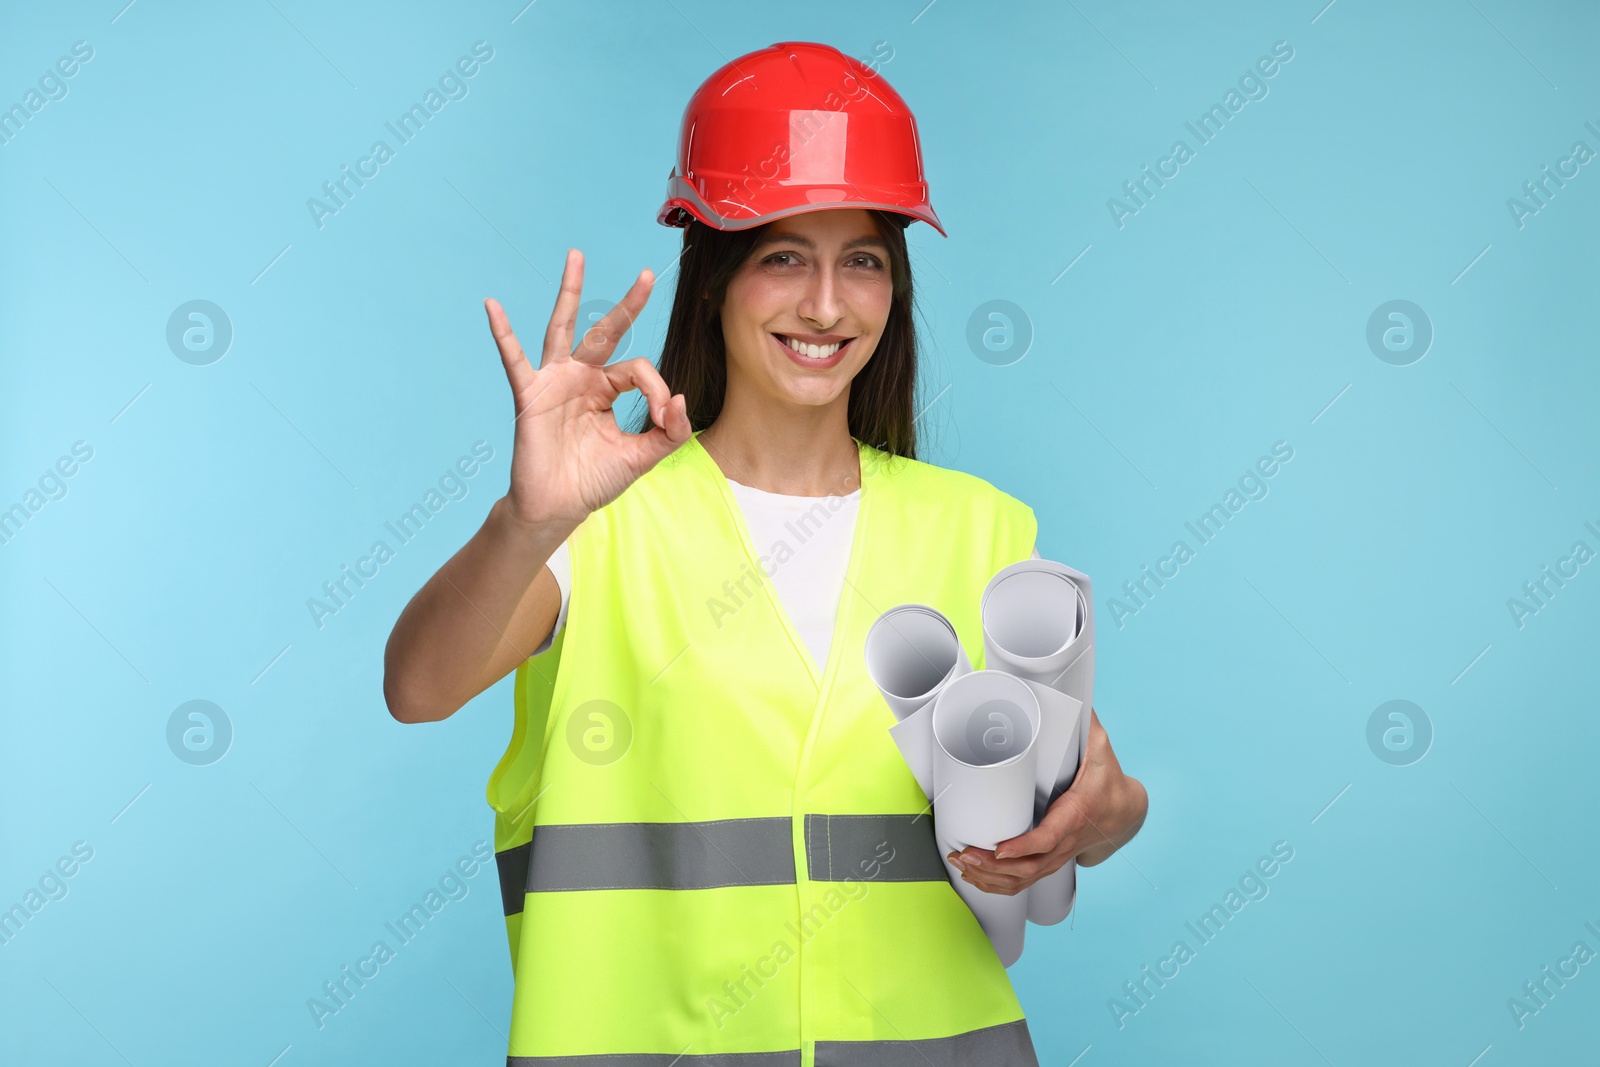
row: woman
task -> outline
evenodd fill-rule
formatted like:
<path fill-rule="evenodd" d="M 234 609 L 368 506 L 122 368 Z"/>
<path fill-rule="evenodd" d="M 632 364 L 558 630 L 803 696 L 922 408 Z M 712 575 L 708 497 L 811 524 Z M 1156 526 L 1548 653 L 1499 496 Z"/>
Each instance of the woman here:
<path fill-rule="evenodd" d="M 516 668 L 514 737 L 488 785 L 516 981 L 508 1064 L 666 1065 L 1037 1064 L 1021 1007 L 988 940 L 945 876 L 922 793 L 886 731 L 894 719 L 864 671 L 862 640 L 881 611 L 907 601 L 939 607 L 969 643 L 978 635 L 977 599 L 994 571 L 1028 556 L 1037 535 L 1032 510 L 978 478 L 915 461 L 915 343 L 905 227 L 916 218 L 940 226 L 927 200 L 913 116 L 891 87 L 864 66 L 826 46 L 789 42 L 738 58 L 710 77 L 689 103 L 661 222 L 686 228 L 661 369 L 642 358 L 606 363 L 652 291 L 650 271 L 574 346 L 584 260 L 570 250 L 536 370 L 494 299 L 485 304 L 518 412 L 509 492 L 494 504 L 483 527 L 423 588 L 402 613 L 386 650 L 385 699 L 401 722 L 438 721 Z M 1084 769 L 1038 827 L 997 847 L 952 854 L 968 882 L 1011 895 L 1073 860 L 1100 863 L 1138 831 L 1147 805 L 1139 782 L 1123 774 L 1094 715 Z M 611 405 L 632 388 L 648 400 L 636 433 L 618 428 Z"/>

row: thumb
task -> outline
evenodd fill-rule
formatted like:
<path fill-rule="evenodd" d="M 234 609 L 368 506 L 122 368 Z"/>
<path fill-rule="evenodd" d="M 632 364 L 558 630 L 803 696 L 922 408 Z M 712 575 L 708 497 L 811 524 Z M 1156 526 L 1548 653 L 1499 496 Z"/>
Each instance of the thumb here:
<path fill-rule="evenodd" d="M 656 425 L 643 434 L 631 435 L 639 472 L 647 470 L 679 448 L 692 433 L 686 410 L 686 398 L 680 393 L 669 398 L 659 415 L 655 412 L 651 413 Z"/>
<path fill-rule="evenodd" d="M 1037 826 L 1020 835 L 999 842 L 995 849 L 995 858 L 1002 859 L 1048 853 L 1070 834 L 1082 828 L 1086 821 L 1079 805 L 1067 799 L 1069 794 L 1064 794 L 1048 810 Z"/>

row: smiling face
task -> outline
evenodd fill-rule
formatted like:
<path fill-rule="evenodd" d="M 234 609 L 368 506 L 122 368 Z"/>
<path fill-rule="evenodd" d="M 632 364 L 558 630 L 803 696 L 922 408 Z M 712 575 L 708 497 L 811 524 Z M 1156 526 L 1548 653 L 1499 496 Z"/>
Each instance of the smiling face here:
<path fill-rule="evenodd" d="M 859 209 L 828 209 L 807 212 L 771 223 L 728 284 L 721 314 L 730 389 L 752 389 L 768 400 L 800 405 L 823 406 L 847 395 L 849 384 L 872 356 L 888 320 L 893 290 L 889 250 L 868 211 Z"/>

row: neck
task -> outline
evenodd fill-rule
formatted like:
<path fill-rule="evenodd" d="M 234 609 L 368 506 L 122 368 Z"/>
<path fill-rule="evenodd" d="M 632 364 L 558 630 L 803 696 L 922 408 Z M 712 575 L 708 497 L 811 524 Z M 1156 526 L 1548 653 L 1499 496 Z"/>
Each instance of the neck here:
<path fill-rule="evenodd" d="M 844 402 L 820 408 L 806 407 L 745 413 L 726 404 L 716 420 L 699 434 L 699 441 L 729 480 L 768 492 L 801 496 L 833 496 L 849 494 L 860 487 L 860 457 L 858 447 L 849 433 Z"/>

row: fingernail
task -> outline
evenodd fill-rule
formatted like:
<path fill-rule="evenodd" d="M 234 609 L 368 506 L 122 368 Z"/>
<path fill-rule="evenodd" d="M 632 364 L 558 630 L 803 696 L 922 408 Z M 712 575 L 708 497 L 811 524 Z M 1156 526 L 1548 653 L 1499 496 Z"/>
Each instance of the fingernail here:
<path fill-rule="evenodd" d="M 1008 850 L 1003 851 L 996 851 L 995 855 L 996 859 L 1006 859 L 1011 857 L 1014 854 Z"/>
<path fill-rule="evenodd" d="M 950 861 L 958 870 L 965 871 L 965 865 L 961 858 L 953 853 L 948 857 Z"/>

